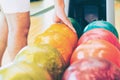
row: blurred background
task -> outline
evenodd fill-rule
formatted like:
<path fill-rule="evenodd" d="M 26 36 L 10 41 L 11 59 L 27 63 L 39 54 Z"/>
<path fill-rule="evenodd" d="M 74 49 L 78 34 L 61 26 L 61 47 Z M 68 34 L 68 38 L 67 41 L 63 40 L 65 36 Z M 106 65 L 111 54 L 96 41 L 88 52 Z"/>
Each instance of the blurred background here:
<path fill-rule="evenodd" d="M 28 39 L 28 42 L 31 43 L 34 39 L 37 34 L 41 33 L 49 27 L 49 25 L 53 23 L 54 9 L 54 0 L 31 0 L 31 12 L 30 10 L 31 18 L 31 26 Z M 114 1 L 113 5 L 114 3 L 115 17 L 115 26 L 119 33 L 120 34 L 120 19 L 119 21 L 120 17 L 120 0 L 114 0 Z M 118 36 L 120 37 L 120 35 Z"/>

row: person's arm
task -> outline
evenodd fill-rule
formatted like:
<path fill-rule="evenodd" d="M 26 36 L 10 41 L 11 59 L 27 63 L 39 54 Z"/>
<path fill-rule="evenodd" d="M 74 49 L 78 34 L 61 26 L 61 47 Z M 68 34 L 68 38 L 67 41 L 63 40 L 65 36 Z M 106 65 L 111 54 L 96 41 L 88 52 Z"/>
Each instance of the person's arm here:
<path fill-rule="evenodd" d="M 64 7 L 65 8 L 64 0 L 55 0 L 55 14 L 54 21 L 57 23 L 63 23 L 67 25 L 69 27 L 75 32 L 75 30 L 72 25 L 68 18 L 67 17 L 65 13 Z"/>

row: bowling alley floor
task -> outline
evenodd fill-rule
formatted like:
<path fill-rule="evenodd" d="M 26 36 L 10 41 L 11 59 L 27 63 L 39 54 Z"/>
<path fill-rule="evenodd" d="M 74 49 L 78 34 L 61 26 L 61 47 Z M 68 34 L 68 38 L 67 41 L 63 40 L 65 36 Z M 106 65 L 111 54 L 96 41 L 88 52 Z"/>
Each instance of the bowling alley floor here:
<path fill-rule="evenodd" d="M 117 29 L 119 33 L 119 38 L 120 36 L 120 0 L 117 2 L 116 0 L 115 5 L 115 26 Z"/>
<path fill-rule="evenodd" d="M 52 20 L 53 22 L 54 10 L 54 9 L 51 10 L 47 12 L 45 12 L 43 13 L 45 14 L 40 13 L 42 14 L 35 16 L 31 16 L 31 25 L 29 34 L 28 39 L 28 43 L 32 43 L 36 35 L 40 34 L 41 33 L 49 27 L 49 25 L 53 23 Z M 44 10 L 44 9 L 53 5 L 54 5 L 54 0 L 44 0 L 40 2 L 39 3 L 35 2 L 31 4 L 32 8 L 31 6 L 31 14 L 33 14 L 41 9 L 42 11 L 42 8 L 44 12 Z M 115 26 L 119 34 L 119 38 L 120 36 L 120 1 L 115 1 Z M 38 7 L 39 4 L 39 9 Z"/>

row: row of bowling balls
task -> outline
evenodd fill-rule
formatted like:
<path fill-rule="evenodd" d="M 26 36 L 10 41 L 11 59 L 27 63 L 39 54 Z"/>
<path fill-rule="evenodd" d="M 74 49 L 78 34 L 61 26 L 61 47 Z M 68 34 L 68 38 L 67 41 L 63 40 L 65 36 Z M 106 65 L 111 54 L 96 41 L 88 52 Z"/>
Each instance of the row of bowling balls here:
<path fill-rule="evenodd" d="M 15 60 L 9 65 L 0 69 L 0 80 L 100 80 L 109 80 L 107 79 L 114 80 L 119 80 L 120 72 L 118 68 L 120 65 L 119 59 L 120 57 L 119 46 L 118 37 L 117 37 L 109 31 L 105 29 L 100 29 L 96 31 L 97 30 L 90 28 L 95 31 L 92 31 L 92 36 L 90 38 L 90 35 L 85 38 L 87 39 L 83 39 L 81 38 L 91 30 L 84 32 L 79 30 L 77 31 L 76 29 L 77 34 L 73 32 L 70 28 L 63 24 L 52 24 L 46 31 L 36 36 L 33 43 L 27 45 L 27 46 L 20 50 L 20 51 L 15 58 Z M 71 21 L 74 27 L 79 26 L 75 20 L 71 18 L 72 19 Z M 93 34 L 101 35 L 102 37 L 99 36 L 98 38 Z M 86 73 L 88 72 L 94 72 L 94 74 Z M 97 75 L 103 78 L 97 78 L 96 75 Z M 87 79 L 90 75 L 91 79 Z M 100 71 L 97 74 L 96 70 Z M 109 36 L 112 34 L 111 38 Z M 95 32 L 97 33 L 93 33 L 93 32 Z M 109 32 L 107 33 L 104 32 Z M 103 75 L 104 77 L 101 76 Z"/>
<path fill-rule="evenodd" d="M 120 80 L 120 48 L 119 39 L 119 35 L 116 28 L 113 25 L 106 21 L 95 21 L 87 25 L 84 29 L 82 33 L 79 33 L 77 32 L 79 39 L 77 43 L 77 45 L 73 52 L 71 57 L 70 60 L 70 64 L 66 70 L 65 71 L 63 75 L 63 76 L 62 80 Z M 70 20 L 75 21 L 74 19 L 70 19 Z M 80 30 L 79 28 L 78 32 Z M 76 27 L 75 29 L 77 29 Z"/>
<path fill-rule="evenodd" d="M 74 27 L 77 33 L 78 37 L 79 38 L 80 38 L 82 34 L 92 29 L 98 28 L 102 28 L 111 32 L 119 39 L 119 35 L 117 29 L 110 23 L 106 21 L 100 21 L 102 20 L 98 21 L 95 21 L 91 23 L 88 24 L 84 29 L 83 31 L 81 27 L 84 27 L 82 26 L 73 18 L 69 17 L 68 19 L 70 20 Z"/>
<path fill-rule="evenodd" d="M 78 39 L 77 34 L 70 29 L 69 27 L 64 24 L 58 23 L 57 25 L 56 23 L 51 25 L 50 26 L 47 30 L 42 33 L 37 35 L 35 38 L 33 43 L 29 44 L 19 51 L 15 58 L 15 60 L 9 65 L 0 69 L 0 80 L 61 80 L 62 76 L 63 73 L 69 64 L 69 60 L 74 49 L 77 43 Z"/>

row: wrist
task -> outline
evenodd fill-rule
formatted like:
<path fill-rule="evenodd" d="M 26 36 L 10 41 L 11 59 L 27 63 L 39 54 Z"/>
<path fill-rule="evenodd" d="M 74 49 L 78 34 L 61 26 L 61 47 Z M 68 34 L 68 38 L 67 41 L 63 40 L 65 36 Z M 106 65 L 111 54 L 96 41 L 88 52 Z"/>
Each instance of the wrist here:
<path fill-rule="evenodd" d="M 55 0 L 55 8 L 64 9 L 65 5 L 64 4 L 64 0 Z"/>

